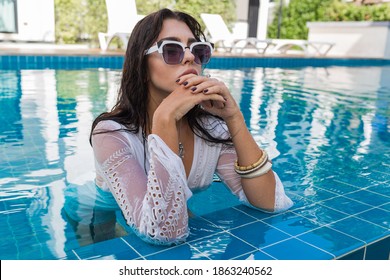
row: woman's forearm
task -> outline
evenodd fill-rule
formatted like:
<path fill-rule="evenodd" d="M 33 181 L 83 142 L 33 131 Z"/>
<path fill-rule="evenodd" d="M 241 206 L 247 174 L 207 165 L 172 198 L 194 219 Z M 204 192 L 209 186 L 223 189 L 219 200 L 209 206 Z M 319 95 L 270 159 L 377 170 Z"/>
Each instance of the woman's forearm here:
<path fill-rule="evenodd" d="M 169 114 L 161 113 L 160 114 L 157 110 L 153 117 L 152 129 L 151 133 L 159 136 L 174 153 L 179 154 L 179 148 L 178 135 L 175 118 Z"/>
<path fill-rule="evenodd" d="M 262 149 L 257 144 L 246 126 L 242 112 L 227 121 L 227 125 L 232 137 L 233 144 L 236 150 L 238 163 L 241 166 L 249 166 L 258 161 L 262 157 L 263 153 Z M 264 175 L 249 179 L 243 178 L 241 180 L 243 189 L 249 201 L 253 206 L 272 211 L 274 207 L 275 199 L 275 178 L 273 173 L 271 170 Z"/>

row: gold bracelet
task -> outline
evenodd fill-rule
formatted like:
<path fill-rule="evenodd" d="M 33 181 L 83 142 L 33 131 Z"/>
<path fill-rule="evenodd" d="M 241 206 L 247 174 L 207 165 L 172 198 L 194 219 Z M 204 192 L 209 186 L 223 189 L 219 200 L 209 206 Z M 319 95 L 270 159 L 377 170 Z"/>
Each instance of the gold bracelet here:
<path fill-rule="evenodd" d="M 259 159 L 259 160 L 252 164 L 248 166 L 241 166 L 238 164 L 238 160 L 235 161 L 235 163 L 234 167 L 236 171 L 249 171 L 254 169 L 260 165 L 263 165 L 268 159 L 268 155 L 266 151 L 264 150 L 262 150 L 262 155 Z"/>
<path fill-rule="evenodd" d="M 241 176 L 241 175 L 245 175 L 253 173 L 257 171 L 257 170 L 262 168 L 268 161 L 268 157 L 267 157 L 264 162 L 255 167 L 255 168 L 244 171 L 242 171 L 235 169 L 235 172 Z"/>
<path fill-rule="evenodd" d="M 272 164 L 271 163 L 267 161 L 266 164 L 259 169 L 254 172 L 247 174 L 240 175 L 241 178 L 250 179 L 254 178 L 259 177 L 266 174 L 271 170 L 272 166 Z"/>

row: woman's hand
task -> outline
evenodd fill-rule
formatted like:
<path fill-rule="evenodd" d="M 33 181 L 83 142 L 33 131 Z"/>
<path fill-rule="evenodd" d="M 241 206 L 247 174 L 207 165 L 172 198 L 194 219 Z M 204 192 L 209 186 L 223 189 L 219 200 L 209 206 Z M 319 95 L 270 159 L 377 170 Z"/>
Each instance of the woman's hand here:
<path fill-rule="evenodd" d="M 220 117 L 226 121 L 236 116 L 241 114 L 239 108 L 231 94 L 229 90 L 224 83 L 216 79 L 208 77 L 202 76 L 197 76 L 192 74 L 188 74 L 181 77 L 177 83 L 187 89 L 191 90 L 192 94 L 198 96 L 203 101 L 199 103 L 203 108 L 205 110 L 212 114 Z M 215 98 L 215 94 L 223 98 L 222 100 Z"/>
<path fill-rule="evenodd" d="M 187 112 L 197 105 L 202 105 L 210 113 L 219 115 L 220 111 L 221 110 L 226 107 L 226 101 L 223 95 L 218 90 L 216 87 L 216 81 L 209 80 L 207 77 L 197 76 L 193 74 L 183 75 L 176 83 L 176 86 L 173 92 L 170 93 L 161 103 L 156 110 L 155 114 L 160 117 L 172 119 L 176 121 L 180 120 Z M 208 88 L 205 93 L 202 91 Z"/>
<path fill-rule="evenodd" d="M 177 124 L 191 109 L 197 105 L 201 105 L 204 109 L 212 114 L 220 117 L 225 120 L 233 137 L 244 123 L 242 115 L 235 101 L 231 95 L 225 84 L 215 79 L 210 79 L 209 77 L 199 76 L 192 74 L 182 75 L 176 82 L 174 90 L 160 103 L 154 112 L 152 126 L 152 133 L 159 135 L 163 140 L 173 151 L 177 152 L 178 142 L 178 135 Z"/>

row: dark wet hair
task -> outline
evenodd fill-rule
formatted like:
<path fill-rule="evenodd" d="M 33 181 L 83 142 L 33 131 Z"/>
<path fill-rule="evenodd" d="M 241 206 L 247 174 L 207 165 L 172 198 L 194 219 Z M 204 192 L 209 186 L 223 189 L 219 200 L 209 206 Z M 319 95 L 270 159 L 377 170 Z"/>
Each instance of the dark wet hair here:
<path fill-rule="evenodd" d="M 145 17 L 137 23 L 132 32 L 128 42 L 122 73 L 122 77 L 118 97 L 116 103 L 110 112 L 106 112 L 99 115 L 93 122 L 90 138 L 91 143 L 92 134 L 105 133 L 101 131 L 95 132 L 93 130 L 100 121 L 107 120 L 112 120 L 125 126 L 127 131 L 134 133 L 138 133 L 141 127 L 145 133 L 149 117 L 147 113 L 148 97 L 147 77 L 148 73 L 147 61 L 144 55 L 144 51 L 151 47 L 156 41 L 162 29 L 164 20 L 169 19 L 175 19 L 185 23 L 191 30 L 196 40 L 201 41 L 206 39 L 197 20 L 188 14 L 177 11 L 172 11 L 168 9 L 162 9 Z M 214 143 L 231 143 L 231 139 L 219 139 L 214 137 L 210 134 L 211 128 L 206 129 L 202 124 L 202 117 L 211 115 L 209 113 L 201 109 L 200 106 L 194 106 L 186 115 L 191 130 L 199 136 L 208 141 Z M 222 120 L 215 117 L 216 122 L 214 126 L 221 124 Z"/>

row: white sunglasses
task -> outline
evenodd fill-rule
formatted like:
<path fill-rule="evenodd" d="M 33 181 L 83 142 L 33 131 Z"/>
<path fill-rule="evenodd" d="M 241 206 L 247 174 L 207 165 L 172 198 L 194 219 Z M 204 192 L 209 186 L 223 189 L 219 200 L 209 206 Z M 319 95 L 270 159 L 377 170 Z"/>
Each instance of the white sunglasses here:
<path fill-rule="evenodd" d="M 166 63 L 171 65 L 180 64 L 184 57 L 185 49 L 189 49 L 192 54 L 194 55 L 195 59 L 194 58 L 195 63 L 202 65 L 207 64 L 210 60 L 213 51 L 214 45 L 209 42 L 195 42 L 191 43 L 189 47 L 180 42 L 169 40 L 158 41 L 154 46 L 146 50 L 144 55 L 147 55 L 157 51 L 161 54 L 165 62 Z"/>

